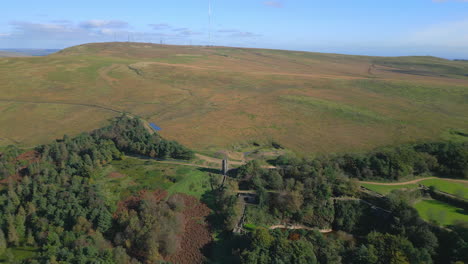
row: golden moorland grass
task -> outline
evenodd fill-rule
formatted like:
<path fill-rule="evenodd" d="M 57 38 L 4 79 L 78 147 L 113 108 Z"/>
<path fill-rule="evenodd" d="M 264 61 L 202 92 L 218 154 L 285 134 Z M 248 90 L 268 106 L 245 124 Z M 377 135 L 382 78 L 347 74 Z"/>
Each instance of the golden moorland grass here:
<path fill-rule="evenodd" d="M 16 142 L 26 147 L 49 141 L 66 133 L 71 135 L 97 128 L 119 112 L 130 112 L 162 127 L 161 135 L 178 141 L 200 151 L 217 151 L 223 149 L 238 149 L 252 143 L 268 144 L 274 141 L 291 150 L 304 153 L 354 151 L 367 150 L 378 146 L 426 140 L 435 140 L 451 135 L 448 130 L 468 131 L 468 63 L 429 57 L 408 57 L 392 58 L 355 56 L 274 50 L 208 47 L 157 45 L 144 43 L 97 43 L 73 47 L 45 57 L 0 58 L 0 146 Z"/>

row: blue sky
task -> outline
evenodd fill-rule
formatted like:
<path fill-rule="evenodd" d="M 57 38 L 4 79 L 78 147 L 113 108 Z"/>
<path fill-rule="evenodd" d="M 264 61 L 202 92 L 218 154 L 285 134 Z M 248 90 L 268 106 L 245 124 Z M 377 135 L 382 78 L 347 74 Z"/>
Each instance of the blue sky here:
<path fill-rule="evenodd" d="M 0 48 L 61 48 L 89 42 L 120 41 L 163 42 L 169 44 L 185 44 L 204 45 L 208 44 L 208 31 L 212 32 L 211 45 L 217 45 L 282 49 L 369 55 L 395 56 L 400 55 L 430 55 L 448 58 L 468 58 L 468 0 L 325 0 L 279 0 L 275 1 L 257 0 L 211 0 L 212 10 L 211 31 L 208 22 L 208 0 L 67 0 L 17 0 L 2 2 L 2 15 L 0 19 Z"/>

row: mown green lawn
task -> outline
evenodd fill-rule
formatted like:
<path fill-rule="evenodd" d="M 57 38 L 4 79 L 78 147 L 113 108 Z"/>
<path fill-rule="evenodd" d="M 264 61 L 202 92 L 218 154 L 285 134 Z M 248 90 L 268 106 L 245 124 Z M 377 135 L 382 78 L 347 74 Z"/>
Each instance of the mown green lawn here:
<path fill-rule="evenodd" d="M 362 183 L 361 185 L 366 188 L 376 192 L 384 195 L 388 194 L 392 191 L 394 190 L 405 189 L 412 189 L 417 188 L 418 185 L 416 184 L 396 185 L 386 185 L 370 184 L 366 184 Z"/>
<path fill-rule="evenodd" d="M 434 186 L 438 190 L 458 196 L 463 198 L 468 199 L 468 183 L 456 182 L 451 181 L 441 178 L 439 179 L 430 179 L 422 181 L 417 184 L 393 185 L 389 185 L 369 184 L 361 183 L 361 187 L 362 186 L 369 189 L 379 193 L 385 195 L 389 193 L 394 190 L 405 189 L 413 189 L 418 187 L 418 184 L 421 184 L 427 186 Z"/>
<path fill-rule="evenodd" d="M 436 223 L 442 225 L 451 225 L 459 221 L 463 221 L 468 222 L 468 211 L 450 205 L 439 201 L 430 199 L 431 200 L 422 200 L 417 202 L 413 205 L 418 212 L 421 217 L 427 221 Z"/>
<path fill-rule="evenodd" d="M 448 181 L 443 179 L 428 179 L 430 180 L 426 180 L 419 182 L 422 184 L 426 186 L 433 186 L 438 190 L 458 196 L 463 198 L 468 199 L 468 184 L 466 183 Z"/>

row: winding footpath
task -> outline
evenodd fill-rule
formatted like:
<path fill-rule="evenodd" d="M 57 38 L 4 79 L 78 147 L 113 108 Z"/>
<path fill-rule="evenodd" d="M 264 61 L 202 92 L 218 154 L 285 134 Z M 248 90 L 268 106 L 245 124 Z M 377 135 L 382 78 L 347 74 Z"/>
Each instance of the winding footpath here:
<path fill-rule="evenodd" d="M 390 186 L 394 186 L 412 184 L 416 184 L 422 181 L 433 179 L 439 179 L 454 182 L 464 183 L 468 183 L 468 180 L 452 179 L 447 178 L 429 177 L 425 177 L 427 178 L 422 178 L 409 181 L 405 182 L 395 182 L 387 183 L 377 182 L 361 181 L 357 181 L 358 183 L 363 184 L 379 185 Z"/>
<path fill-rule="evenodd" d="M 274 225 L 269 227 L 270 230 L 279 229 L 300 230 L 298 229 L 307 230 L 317 230 L 321 233 L 330 233 L 334 231 L 331 229 L 319 229 L 308 227 L 309 226 L 294 224 L 296 225 L 289 225 L 281 224 L 279 225 Z"/>

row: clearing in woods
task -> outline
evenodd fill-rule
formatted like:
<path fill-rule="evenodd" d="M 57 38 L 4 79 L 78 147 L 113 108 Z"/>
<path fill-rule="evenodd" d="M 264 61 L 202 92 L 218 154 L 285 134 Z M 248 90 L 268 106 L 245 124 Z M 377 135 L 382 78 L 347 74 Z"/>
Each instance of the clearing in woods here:
<path fill-rule="evenodd" d="M 429 177 L 425 177 L 427 178 L 422 178 L 404 182 L 398 182 L 386 183 L 363 181 L 359 181 L 360 185 L 374 191 L 385 195 L 389 193 L 393 190 L 402 189 L 412 189 L 417 188 L 419 184 L 424 185 L 428 187 L 433 186 L 438 190 L 463 198 L 468 199 L 468 180 L 454 179 L 445 178 Z"/>
<path fill-rule="evenodd" d="M 110 118 L 124 112 L 138 116 L 163 128 L 162 136 L 179 142 L 203 153 L 214 153 L 220 150 L 243 152 L 254 145 L 263 147 L 275 144 L 298 153 L 332 153 L 350 151 L 365 151 L 379 146 L 426 140 L 450 139 L 467 140 L 463 135 L 468 133 L 468 76 L 468 63 L 429 57 L 410 57 L 388 58 L 259 49 L 155 45 L 144 43 L 96 43 L 72 47 L 46 57 L 0 58 L 0 146 L 16 143 L 26 147 L 48 142 L 65 134 L 73 135 L 100 127 Z"/>
<path fill-rule="evenodd" d="M 446 203 L 431 199 L 423 199 L 413 205 L 418 212 L 421 217 L 426 220 L 430 222 L 434 222 L 441 225 L 450 225 L 454 224 L 458 222 L 468 222 L 468 213 L 466 210 L 452 206 Z"/>
<path fill-rule="evenodd" d="M 427 186 L 434 186 L 437 190 L 451 194 L 464 199 L 468 199 L 468 180 L 441 178 L 431 177 L 427 177 L 405 182 L 383 183 L 376 182 L 360 181 L 359 184 L 364 187 L 384 195 L 388 194 L 394 190 L 413 189 L 418 188 L 419 184 Z M 457 222 L 464 221 L 468 222 L 468 211 L 451 205 L 444 202 L 432 199 L 422 199 L 414 203 L 413 206 L 418 212 L 421 217 L 427 221 L 436 223 L 442 225 L 451 225 Z"/>

